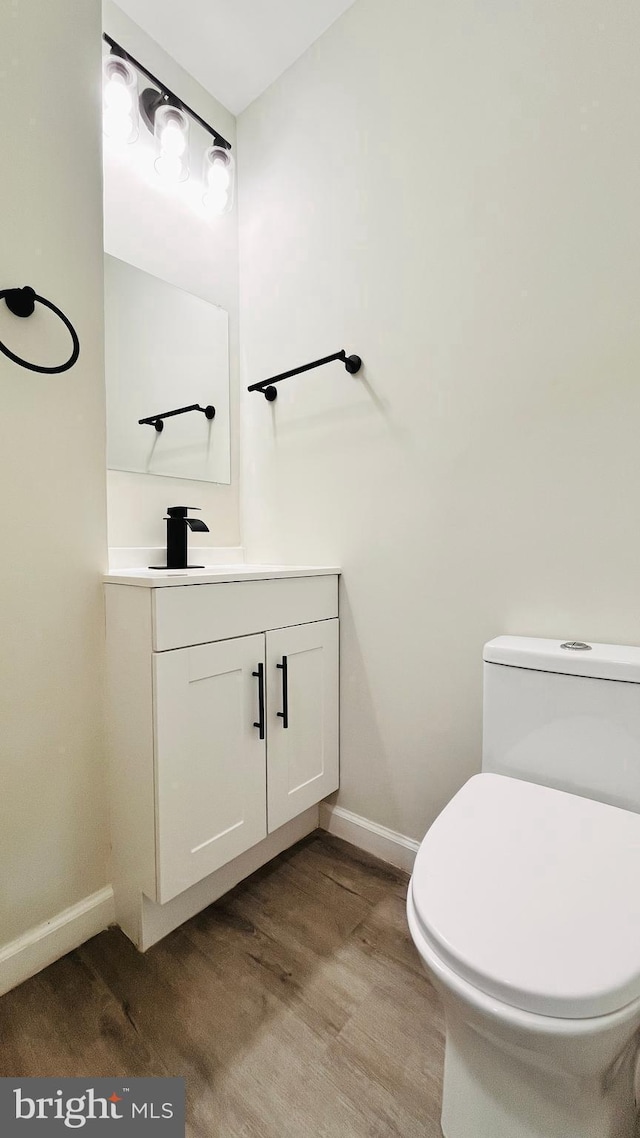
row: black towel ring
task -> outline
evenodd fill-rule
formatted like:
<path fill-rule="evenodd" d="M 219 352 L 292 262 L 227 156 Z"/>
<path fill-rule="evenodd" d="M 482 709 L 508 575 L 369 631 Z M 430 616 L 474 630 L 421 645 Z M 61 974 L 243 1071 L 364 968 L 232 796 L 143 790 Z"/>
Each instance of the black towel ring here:
<path fill-rule="evenodd" d="M 70 358 L 63 364 L 51 367 L 34 364 L 22 359 L 14 353 L 0 341 L 0 351 L 15 363 L 31 371 L 47 374 L 58 374 L 71 368 L 77 361 L 80 349 L 79 339 L 73 326 L 64 313 L 55 305 L 44 297 L 37 295 L 30 286 L 0 290 L 0 299 L 4 299 L 10 311 L 15 315 L 21 317 L 27 317 L 33 314 L 37 301 L 55 313 L 65 325 L 69 331 L 72 339 L 73 349 Z"/>

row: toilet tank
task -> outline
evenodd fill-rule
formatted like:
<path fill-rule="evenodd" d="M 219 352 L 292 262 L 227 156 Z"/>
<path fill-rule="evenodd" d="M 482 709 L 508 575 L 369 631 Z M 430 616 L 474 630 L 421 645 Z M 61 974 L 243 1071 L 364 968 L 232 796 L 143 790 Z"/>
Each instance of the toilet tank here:
<path fill-rule="evenodd" d="M 483 656 L 483 771 L 519 778 L 640 812 L 640 648 L 602 644 L 565 647 L 557 640 L 502 636 L 486 643 Z"/>

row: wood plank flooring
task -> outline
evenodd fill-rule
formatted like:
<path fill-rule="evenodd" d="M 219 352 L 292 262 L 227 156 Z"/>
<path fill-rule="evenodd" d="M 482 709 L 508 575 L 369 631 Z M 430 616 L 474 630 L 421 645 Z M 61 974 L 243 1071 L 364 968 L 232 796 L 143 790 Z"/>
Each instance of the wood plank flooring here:
<path fill-rule="evenodd" d="M 404 911 L 407 876 L 320 831 L 279 857 L 142 956 L 118 929 L 104 932 L 0 1000 L 0 1075 L 138 1076 L 171 1074 L 187 1077 L 188 1138 L 441 1138 L 439 1119 L 444 1034 L 441 1008 L 409 938 Z"/>

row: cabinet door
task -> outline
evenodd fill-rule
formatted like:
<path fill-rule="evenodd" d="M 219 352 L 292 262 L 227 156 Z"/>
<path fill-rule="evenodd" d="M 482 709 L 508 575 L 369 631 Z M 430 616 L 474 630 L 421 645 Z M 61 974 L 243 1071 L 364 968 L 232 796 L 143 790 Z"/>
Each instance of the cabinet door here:
<path fill-rule="evenodd" d="M 267 750 L 268 824 L 270 833 L 338 788 L 339 780 L 338 728 L 338 619 L 309 623 L 267 633 L 267 661 L 268 725 Z"/>
<path fill-rule="evenodd" d="M 264 635 L 260 635 L 154 654 L 154 694 L 156 766 L 156 833 L 158 901 L 164 903 L 231 860 L 266 836 L 266 744 L 255 724 L 259 721 L 259 679 L 253 673 L 264 669 Z"/>

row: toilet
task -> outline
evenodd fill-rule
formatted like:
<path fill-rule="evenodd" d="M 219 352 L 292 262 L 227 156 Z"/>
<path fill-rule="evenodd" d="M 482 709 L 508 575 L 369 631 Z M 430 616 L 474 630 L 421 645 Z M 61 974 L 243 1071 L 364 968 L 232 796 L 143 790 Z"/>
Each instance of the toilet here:
<path fill-rule="evenodd" d="M 419 847 L 408 892 L 407 911 L 411 936 L 444 1006 L 447 1027 L 441 1128 L 445 1138 L 633 1138 L 637 1112 L 634 1089 L 640 1034 L 640 648 L 502 636 L 484 646 L 483 771 L 468 781 L 438 816 Z"/>

